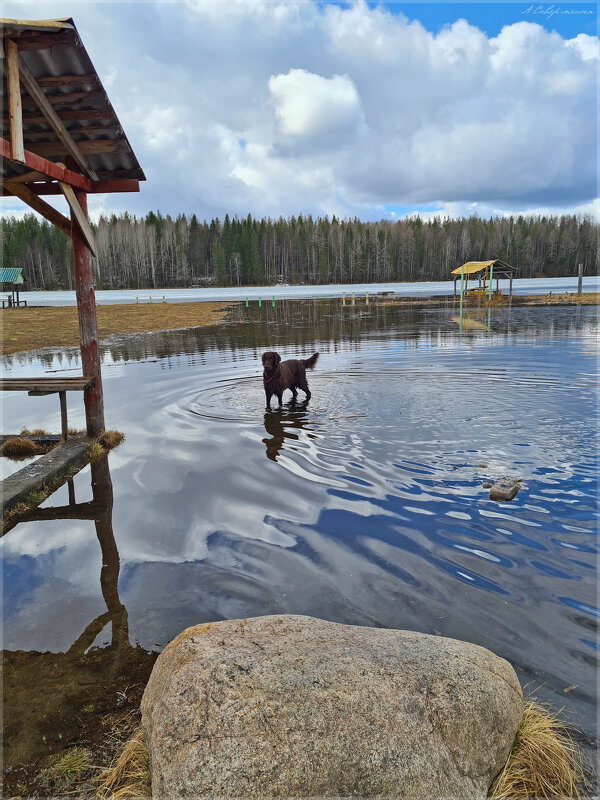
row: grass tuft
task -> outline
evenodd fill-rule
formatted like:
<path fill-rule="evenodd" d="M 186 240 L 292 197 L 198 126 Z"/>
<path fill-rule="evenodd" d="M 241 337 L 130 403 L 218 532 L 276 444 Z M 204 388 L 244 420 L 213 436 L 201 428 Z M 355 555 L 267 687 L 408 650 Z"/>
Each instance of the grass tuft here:
<path fill-rule="evenodd" d="M 1 449 L 2 455 L 11 458 L 20 458 L 33 456 L 38 454 L 41 450 L 37 444 L 31 440 L 19 437 L 14 437 L 5 441 Z"/>
<path fill-rule="evenodd" d="M 73 747 L 65 753 L 56 755 L 47 767 L 40 772 L 39 783 L 42 788 L 48 790 L 48 793 L 53 795 L 69 793 L 87 777 L 91 777 L 91 773 L 94 768 L 91 762 L 91 753 L 83 747 Z"/>
<path fill-rule="evenodd" d="M 114 430 L 104 431 L 99 435 L 98 440 L 103 447 L 109 450 L 118 446 L 125 440 L 125 434 Z"/>
<path fill-rule="evenodd" d="M 134 800 L 134 798 L 151 798 L 151 786 L 149 756 L 141 726 L 125 745 L 123 751 L 107 770 L 100 775 L 98 779 L 100 784 L 97 797 L 101 800 Z"/>
<path fill-rule="evenodd" d="M 570 735 L 568 726 L 559 718 L 559 713 L 533 700 L 526 703 L 522 720 L 511 753 L 503 770 L 497 775 L 488 792 L 488 800 L 528 800 L 532 798 L 547 800 L 562 798 L 572 798 L 579 800 L 584 780 L 580 754 Z"/>
<path fill-rule="evenodd" d="M 105 456 L 107 452 L 99 441 L 95 440 L 88 445 L 86 457 L 89 462 L 94 462 L 100 460 Z"/>

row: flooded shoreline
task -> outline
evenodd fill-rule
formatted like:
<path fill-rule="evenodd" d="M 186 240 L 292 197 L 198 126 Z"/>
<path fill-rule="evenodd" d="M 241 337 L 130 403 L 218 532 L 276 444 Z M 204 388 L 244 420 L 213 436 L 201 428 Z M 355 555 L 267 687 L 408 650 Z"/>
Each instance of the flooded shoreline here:
<path fill-rule="evenodd" d="M 107 422 L 128 434 L 124 445 L 109 457 L 114 498 L 110 517 L 119 567 L 107 584 L 104 555 L 91 519 L 53 518 L 49 508 L 70 505 L 65 488 L 44 503 L 48 518 L 20 524 L 4 538 L 4 648 L 23 703 L 29 690 L 26 664 L 67 653 L 87 630 L 84 655 L 119 660 L 113 636 L 120 611 L 105 601 L 115 587 L 127 617 L 126 648 L 154 655 L 188 624 L 276 613 L 299 613 L 355 624 L 416 630 L 475 642 L 510 660 L 522 681 L 541 698 L 566 709 L 567 720 L 595 741 L 596 599 L 596 390 L 597 316 L 594 307 L 518 307 L 491 309 L 490 322 L 474 308 L 466 315 L 474 324 L 459 331 L 454 305 L 342 307 L 339 301 L 287 301 L 260 309 L 235 306 L 224 323 L 213 327 L 110 337 L 101 347 Z M 291 405 L 286 393 L 282 410 L 265 411 L 259 354 L 268 348 L 292 358 L 321 352 L 319 367 L 310 377 L 311 403 Z M 2 358 L 5 372 L 11 376 L 78 369 L 77 349 L 20 353 Z M 10 765 L 47 756 L 49 749 L 27 717 L 11 729 L 15 717 L 5 709 Z M 5 424 L 51 428 L 57 413 L 51 398 L 8 398 L 5 404 Z M 523 488 L 510 504 L 491 503 L 482 482 L 506 473 L 523 477 Z M 74 479 L 78 504 L 93 499 L 89 469 Z M 73 425 L 84 413 L 73 407 Z M 64 697 L 78 697 L 74 684 Z"/>

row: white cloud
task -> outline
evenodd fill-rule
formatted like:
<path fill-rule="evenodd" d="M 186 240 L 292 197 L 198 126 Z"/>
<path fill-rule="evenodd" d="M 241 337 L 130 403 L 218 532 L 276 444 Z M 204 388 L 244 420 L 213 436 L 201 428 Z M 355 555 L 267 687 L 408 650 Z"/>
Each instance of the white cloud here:
<path fill-rule="evenodd" d="M 314 137 L 324 134 L 334 133 L 343 137 L 348 130 L 354 128 L 360 123 L 362 116 L 360 101 L 355 86 L 347 76 L 335 75 L 329 78 L 314 74 L 302 69 L 292 69 L 287 73 L 270 77 L 268 84 L 273 101 L 280 131 L 285 135 Z"/>
<path fill-rule="evenodd" d="M 357 0 L 349 6 L 277 0 L 188 0 L 183 4 L 156 2 L 116 4 L 107 15 L 103 4 L 78 6 L 75 19 L 96 68 L 110 86 L 109 95 L 148 179 L 140 194 L 90 199 L 90 206 L 143 213 L 154 207 L 173 214 L 197 212 L 200 218 L 226 214 L 285 215 L 301 212 L 378 218 L 388 206 L 435 204 L 440 207 L 510 209 L 583 207 L 596 197 L 596 97 L 598 38 L 581 34 L 569 40 L 536 24 L 522 21 L 506 26 L 492 38 L 463 18 L 434 34 L 400 14 Z M 5 15 L 36 17 L 34 5 L 5 3 Z M 45 4 L 45 16 L 65 14 L 64 5 Z"/>

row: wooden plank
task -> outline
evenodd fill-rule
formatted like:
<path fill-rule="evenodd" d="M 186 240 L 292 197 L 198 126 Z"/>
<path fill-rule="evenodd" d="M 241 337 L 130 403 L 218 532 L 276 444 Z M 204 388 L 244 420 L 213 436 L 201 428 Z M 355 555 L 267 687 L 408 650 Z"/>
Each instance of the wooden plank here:
<path fill-rule="evenodd" d="M 75 136 L 88 135 L 86 136 L 99 135 L 108 136 L 117 134 L 122 134 L 122 128 L 116 124 L 115 125 L 102 127 L 96 126 L 71 128 L 67 130 L 71 136 Z M 34 131 L 27 130 L 24 135 L 26 144 L 35 140 L 51 140 L 54 135 L 52 131 L 48 130 Z"/>
<path fill-rule="evenodd" d="M 29 33 L 24 33 L 20 35 L 16 32 L 12 31 L 10 33 L 11 37 L 18 39 L 20 51 L 47 49 L 58 46 L 76 45 L 78 40 L 75 31 L 70 31 L 59 31 L 56 33 L 39 34 Z"/>
<path fill-rule="evenodd" d="M 25 165 L 30 169 L 41 173 L 53 179 L 62 181 L 70 185 L 85 191 L 91 191 L 92 183 L 90 179 L 73 171 L 57 165 L 50 161 L 28 150 L 25 150 Z M 2 138 L 0 141 L 0 156 L 6 160 L 13 161 L 10 150 L 10 143 L 6 140 Z"/>
<path fill-rule="evenodd" d="M 69 185 L 59 181 L 59 185 L 68 203 L 71 210 L 71 218 L 74 218 L 89 248 L 94 256 L 97 256 L 95 240 L 93 232 L 90 226 L 86 215 L 82 209 L 75 195 L 74 191 Z"/>
<path fill-rule="evenodd" d="M 15 42 L 9 39 L 5 41 L 6 49 L 6 72 L 10 128 L 11 155 L 14 160 L 24 164 L 25 159 L 21 97 L 19 74 L 18 48 Z"/>
<path fill-rule="evenodd" d="M 103 139 L 99 140 L 82 140 L 75 143 L 82 154 L 91 155 L 113 153 L 130 153 L 131 149 L 126 140 L 122 139 Z M 31 142 L 27 144 L 31 151 L 43 157 L 72 155 L 63 142 Z"/>
<path fill-rule="evenodd" d="M 99 194 L 97 193 L 139 192 L 139 181 L 130 179 L 121 179 L 119 180 L 102 180 L 94 182 L 90 193 Z M 62 191 L 58 183 L 35 183 L 27 184 L 27 188 L 36 195 L 62 195 Z M 2 190 L 3 196 L 10 196 L 13 194 L 8 187 L 4 186 Z"/>
<path fill-rule="evenodd" d="M 37 181 L 44 181 L 46 177 L 42 174 L 34 171 L 30 171 L 16 176 L 12 176 L 6 179 L 12 183 L 29 183 Z"/>
<path fill-rule="evenodd" d="M 0 378 L 0 391 L 6 391 L 82 391 L 92 385 L 94 378 L 89 376 L 66 378 L 57 379 L 53 378 Z"/>
<path fill-rule="evenodd" d="M 99 77 L 95 74 L 84 74 L 82 75 L 66 75 L 54 76 L 38 77 L 37 80 L 38 84 L 43 87 L 48 86 L 59 86 L 82 83 L 86 84 L 91 83 L 99 83 Z"/>
<path fill-rule="evenodd" d="M 78 121 L 114 119 L 116 125 L 118 122 L 116 116 L 111 108 L 105 109 L 78 109 L 68 110 L 56 109 L 57 116 L 62 120 L 65 121 L 77 120 Z M 34 111 L 23 110 L 23 121 L 35 124 L 46 124 L 45 117 Z M 5 112 L 2 117 L 4 125 L 8 122 L 8 116 Z"/>
<path fill-rule="evenodd" d="M 70 467 L 82 464 L 89 444 L 89 439 L 73 437 L 66 442 L 56 447 L 49 453 L 41 456 L 34 462 L 27 465 L 17 472 L 3 480 L 0 485 L 1 502 L 3 511 L 8 510 L 24 500 L 30 494 L 43 488 L 51 483 L 53 479 L 63 477 L 68 471 Z"/>
<path fill-rule="evenodd" d="M 71 224 L 70 220 L 32 191 L 25 185 L 17 182 L 5 181 L 4 184 L 10 191 L 13 195 L 17 197 L 36 211 L 67 235 L 71 236 Z"/>
<path fill-rule="evenodd" d="M 67 153 L 72 156 L 82 171 L 95 180 L 95 174 L 88 164 L 78 145 L 57 115 L 35 78 L 21 57 L 18 64 L 21 81 L 45 118 L 56 134 L 65 148 Z"/>
<path fill-rule="evenodd" d="M 80 345 L 84 375 L 95 377 L 94 383 L 84 391 L 84 401 L 86 416 L 87 432 L 89 436 L 95 436 L 104 429 L 104 410 L 100 360 L 98 350 L 98 337 L 96 317 L 95 297 L 91 254 L 84 237 L 78 225 L 72 225 L 72 246 L 79 325 Z M 80 190 L 75 190 L 75 197 L 85 217 L 87 218 L 87 200 L 86 193 Z"/>

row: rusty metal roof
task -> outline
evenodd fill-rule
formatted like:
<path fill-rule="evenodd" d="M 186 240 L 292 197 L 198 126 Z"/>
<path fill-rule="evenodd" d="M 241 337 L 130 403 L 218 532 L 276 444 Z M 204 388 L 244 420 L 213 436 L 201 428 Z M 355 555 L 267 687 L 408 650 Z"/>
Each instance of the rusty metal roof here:
<path fill-rule="evenodd" d="M 3 37 L 11 39 L 17 43 L 19 53 L 55 111 L 83 153 L 89 166 L 100 180 L 130 179 L 145 180 L 145 176 L 71 18 L 52 20 L 1 20 Z M 24 88 L 22 93 L 24 148 L 53 162 L 64 162 L 67 150 Z M 3 138 L 8 138 L 9 127 L 5 59 L 0 59 L 3 82 L 2 86 L 3 106 Z M 26 167 L 7 162 L 3 166 L 3 178 L 14 177 L 27 171 Z"/>

